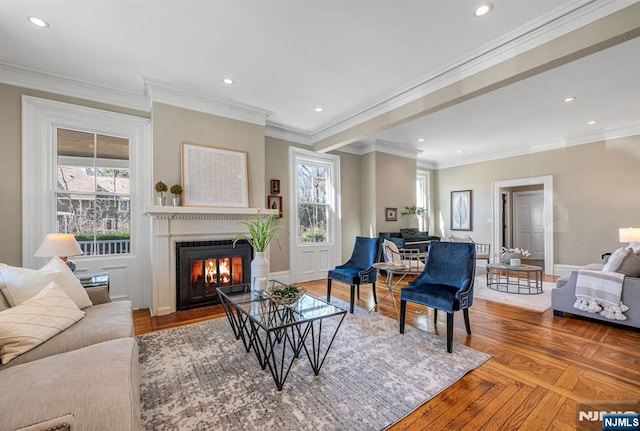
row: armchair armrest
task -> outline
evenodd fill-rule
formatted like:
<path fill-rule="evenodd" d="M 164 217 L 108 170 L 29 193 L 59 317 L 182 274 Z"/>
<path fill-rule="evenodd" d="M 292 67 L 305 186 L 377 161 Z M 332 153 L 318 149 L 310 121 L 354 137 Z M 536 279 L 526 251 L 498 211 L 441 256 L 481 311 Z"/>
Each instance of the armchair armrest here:
<path fill-rule="evenodd" d="M 377 268 L 373 267 L 368 268 L 368 269 L 360 271 L 359 274 L 360 280 L 362 284 L 365 284 L 373 282 L 371 280 L 375 281 L 375 280 L 377 276 Z"/>

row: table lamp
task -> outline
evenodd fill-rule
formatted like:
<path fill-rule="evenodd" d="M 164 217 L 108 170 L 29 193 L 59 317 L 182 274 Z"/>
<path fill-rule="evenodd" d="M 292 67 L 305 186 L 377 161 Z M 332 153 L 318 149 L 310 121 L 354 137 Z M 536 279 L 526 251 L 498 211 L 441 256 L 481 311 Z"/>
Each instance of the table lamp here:
<path fill-rule="evenodd" d="M 82 255 L 83 253 L 73 234 L 51 233 L 46 235 L 39 247 L 33 256 L 40 257 L 49 257 L 58 256 L 65 262 L 72 272 L 76 270 L 76 265 L 74 261 L 67 259 L 68 256 L 73 256 Z"/>
<path fill-rule="evenodd" d="M 619 228 L 619 241 L 622 243 L 640 242 L 640 228 L 634 228 L 631 227 L 627 228 Z"/>

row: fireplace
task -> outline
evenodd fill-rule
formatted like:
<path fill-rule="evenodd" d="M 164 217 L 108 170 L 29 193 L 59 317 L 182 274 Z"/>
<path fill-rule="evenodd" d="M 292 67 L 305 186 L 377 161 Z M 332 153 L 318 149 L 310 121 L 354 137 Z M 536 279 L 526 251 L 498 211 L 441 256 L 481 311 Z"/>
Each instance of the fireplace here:
<path fill-rule="evenodd" d="M 237 241 L 235 248 L 231 240 L 213 240 L 204 241 L 176 242 L 176 310 L 184 310 L 221 303 L 216 291 L 217 287 L 248 284 L 251 278 L 250 269 L 250 264 L 252 257 L 252 248 L 245 240 Z"/>

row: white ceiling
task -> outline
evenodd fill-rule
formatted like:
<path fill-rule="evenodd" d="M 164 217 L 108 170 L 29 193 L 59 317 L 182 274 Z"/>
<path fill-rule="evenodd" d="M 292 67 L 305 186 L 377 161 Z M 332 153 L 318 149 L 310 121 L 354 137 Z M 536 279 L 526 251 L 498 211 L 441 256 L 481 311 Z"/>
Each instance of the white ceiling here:
<path fill-rule="evenodd" d="M 471 12 L 482 1 L 382 0 L 325 0 L 316 2 L 295 0 L 70 0 L 63 2 L 40 0 L 0 0 L 0 82 L 14 83 L 32 79 L 40 89 L 62 77 L 77 87 L 79 96 L 90 90 L 111 92 L 129 100 L 147 99 L 144 83 L 153 83 L 188 95 L 265 113 L 267 126 L 309 137 L 340 130 L 341 125 L 389 104 L 424 83 L 485 57 L 496 51 L 545 30 L 549 35 L 562 33 L 637 2 L 630 0 L 494 0 L 493 13 L 478 19 Z M 640 124 L 640 43 L 634 40 L 385 132 L 350 147 L 355 150 L 367 143 L 384 142 L 396 147 L 421 150 L 417 158 L 434 166 L 447 166 L 526 149 L 533 150 L 559 142 L 575 142 L 580 136 Z M 44 30 L 27 22 L 29 14 L 41 17 L 51 25 Z M 566 106 L 560 100 L 567 95 L 576 95 L 576 102 Z M 230 87 L 221 82 L 224 77 L 232 77 L 236 83 Z M 599 120 L 595 126 L 585 125 L 591 119 Z M 317 105 L 324 109 L 320 113 L 313 111 Z"/>

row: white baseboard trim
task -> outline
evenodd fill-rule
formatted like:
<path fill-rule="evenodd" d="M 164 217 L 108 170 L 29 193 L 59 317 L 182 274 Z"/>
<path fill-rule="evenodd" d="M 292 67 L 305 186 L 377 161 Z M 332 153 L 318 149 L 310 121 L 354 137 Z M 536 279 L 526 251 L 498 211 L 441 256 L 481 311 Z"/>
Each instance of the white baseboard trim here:
<path fill-rule="evenodd" d="M 291 282 L 291 272 L 289 271 L 280 271 L 276 272 L 270 272 L 268 277 L 272 280 L 276 280 L 282 283 L 286 284 L 290 284 Z"/>
<path fill-rule="evenodd" d="M 561 276 L 562 276 L 571 272 L 579 270 L 579 269 L 583 267 L 579 265 L 558 264 L 554 265 L 554 275 Z"/>

